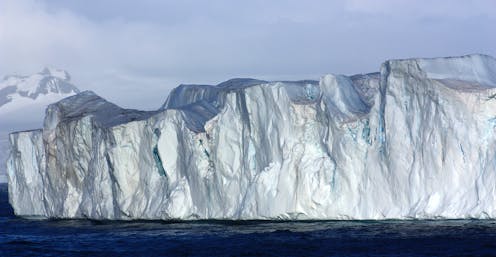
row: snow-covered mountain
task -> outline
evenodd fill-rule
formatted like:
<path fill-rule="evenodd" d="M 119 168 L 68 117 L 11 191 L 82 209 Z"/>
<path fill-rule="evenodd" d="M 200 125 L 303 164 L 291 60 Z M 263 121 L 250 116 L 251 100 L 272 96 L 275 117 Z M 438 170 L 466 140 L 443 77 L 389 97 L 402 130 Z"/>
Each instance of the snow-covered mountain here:
<path fill-rule="evenodd" d="M 144 112 L 122 109 L 87 91 L 65 99 L 48 107 L 43 129 L 11 134 L 14 154 L 8 163 L 10 201 L 17 215 L 32 215 L 48 217 L 110 219 L 391 219 L 418 218 L 496 218 L 496 59 L 482 54 L 448 58 L 391 60 L 382 64 L 380 73 L 350 76 L 326 75 L 319 81 L 271 82 L 248 79 L 231 80 L 216 86 L 200 85 L 183 85 L 173 91 L 161 110 L 154 112 Z"/>
<path fill-rule="evenodd" d="M 17 130 L 26 130 L 39 127 L 44 117 L 46 107 L 50 104 L 80 92 L 71 82 L 69 74 L 64 70 L 49 68 L 45 68 L 41 72 L 28 76 L 10 75 L 5 77 L 0 83 L 0 183 L 5 182 L 5 161 L 7 157 L 7 137 L 8 133 Z"/>
<path fill-rule="evenodd" d="M 79 93 L 79 91 L 70 81 L 70 77 L 67 72 L 62 70 L 45 68 L 40 72 L 30 76 L 24 76 L 12 75 L 6 76 L 0 84 L 0 117 L 5 118 L 11 118 L 7 115 L 20 111 L 25 112 L 26 108 L 40 110 L 44 111 L 42 107 L 68 96 Z"/>

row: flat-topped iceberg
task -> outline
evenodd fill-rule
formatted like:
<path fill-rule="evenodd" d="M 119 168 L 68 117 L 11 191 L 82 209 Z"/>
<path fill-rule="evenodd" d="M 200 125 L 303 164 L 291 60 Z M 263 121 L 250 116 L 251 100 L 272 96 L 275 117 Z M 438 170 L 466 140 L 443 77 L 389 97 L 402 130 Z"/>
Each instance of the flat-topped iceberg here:
<path fill-rule="evenodd" d="M 151 112 L 122 109 L 87 91 L 48 106 L 43 129 L 10 134 L 11 153 L 8 163 L 9 191 L 10 201 L 17 215 L 66 218 L 119 219 L 393 219 L 416 218 L 496 218 L 496 59 L 482 54 L 448 58 L 393 60 L 384 62 L 379 73 L 352 76 L 326 75 L 319 81 L 271 82 L 249 79 L 234 79 L 215 86 L 201 85 L 182 85 L 173 90 L 161 110 Z"/>

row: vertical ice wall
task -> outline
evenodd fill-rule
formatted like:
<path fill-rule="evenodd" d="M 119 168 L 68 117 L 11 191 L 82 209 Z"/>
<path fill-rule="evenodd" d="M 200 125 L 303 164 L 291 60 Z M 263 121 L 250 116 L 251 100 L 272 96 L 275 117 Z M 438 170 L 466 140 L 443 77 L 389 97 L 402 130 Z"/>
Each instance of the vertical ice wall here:
<path fill-rule="evenodd" d="M 184 85 L 173 91 L 162 109 L 156 113 L 121 109 L 88 91 L 48 107 L 43 131 L 15 133 L 11 135 L 12 152 L 9 161 L 10 198 L 16 214 L 55 217 L 88 217 L 98 219 L 189 219 L 206 218 L 229 219 L 346 219 L 495 217 L 495 130 L 496 61 L 491 57 L 479 55 L 451 58 L 395 60 L 384 62 L 380 73 L 352 76 L 326 75 L 319 81 L 269 82 L 246 79 L 231 80 L 216 86 Z"/>

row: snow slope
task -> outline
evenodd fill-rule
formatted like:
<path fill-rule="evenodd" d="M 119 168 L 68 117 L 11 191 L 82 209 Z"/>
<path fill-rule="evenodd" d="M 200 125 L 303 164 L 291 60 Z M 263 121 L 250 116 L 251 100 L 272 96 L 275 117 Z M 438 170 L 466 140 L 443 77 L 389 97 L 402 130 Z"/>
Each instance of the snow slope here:
<path fill-rule="evenodd" d="M 11 134 L 10 139 L 14 154 L 9 157 L 8 168 L 10 201 L 17 215 L 71 218 L 120 219 L 388 219 L 421 218 L 496 218 L 496 98 L 496 59 L 483 54 L 447 58 L 394 60 L 384 62 L 379 73 L 352 76 L 326 75 L 319 81 L 271 82 L 242 79 L 231 80 L 216 86 L 182 85 L 173 91 L 161 110 L 153 113 L 122 109 L 88 91 L 49 105 L 43 129 Z"/>
<path fill-rule="evenodd" d="M 45 68 L 41 72 L 28 76 L 19 76 L 15 75 L 7 76 L 0 83 L 0 183 L 6 183 L 5 170 L 5 164 L 8 153 L 8 133 L 17 130 L 23 130 L 37 128 L 42 121 L 45 114 L 45 108 L 52 103 L 79 92 L 77 88 L 71 84 L 69 74 L 62 70 L 50 68 Z"/>

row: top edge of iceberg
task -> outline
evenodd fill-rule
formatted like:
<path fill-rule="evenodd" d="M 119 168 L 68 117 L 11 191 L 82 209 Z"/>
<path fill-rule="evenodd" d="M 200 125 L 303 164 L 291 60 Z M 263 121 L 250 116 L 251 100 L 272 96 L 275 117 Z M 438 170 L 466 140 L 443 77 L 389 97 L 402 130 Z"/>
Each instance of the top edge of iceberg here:
<path fill-rule="evenodd" d="M 100 126 L 107 127 L 115 126 L 124 123 L 145 119 L 158 112 L 155 111 L 142 111 L 131 109 L 124 109 L 108 101 L 91 91 L 84 91 L 73 96 L 68 97 L 48 106 L 46 113 L 44 128 L 47 129 L 54 128 L 54 122 L 76 120 L 88 115 L 92 115 L 94 119 Z"/>
<path fill-rule="evenodd" d="M 437 80 L 450 88 L 464 90 L 496 88 L 496 59 L 488 55 L 480 54 L 471 54 L 462 56 L 450 57 L 424 58 L 402 59 L 392 60 L 386 61 L 385 65 L 387 65 L 393 68 L 404 69 L 407 64 L 414 64 L 418 69 L 424 73 L 427 78 Z"/>
<path fill-rule="evenodd" d="M 159 112 L 169 109 L 179 110 L 191 131 L 202 132 L 205 123 L 220 112 L 224 106 L 227 94 L 255 86 L 275 86 L 284 88 L 289 98 L 296 104 L 308 104 L 316 102 L 325 95 L 324 101 L 327 101 L 329 106 L 333 106 L 336 115 L 348 118 L 367 113 L 374 103 L 374 96 L 378 93 L 381 73 L 357 74 L 349 76 L 339 75 L 327 75 L 322 77 L 320 81 L 312 80 L 288 81 L 268 81 L 249 78 L 236 78 L 214 85 L 182 84 L 172 90 L 163 106 L 158 111 L 142 111 L 122 108 L 105 100 L 91 91 L 85 91 L 48 106 L 45 128 L 49 127 L 51 117 L 55 112 L 58 120 L 65 120 L 78 119 L 86 115 L 92 115 L 97 123 L 104 127 L 109 127 L 132 121 L 145 119 Z M 451 88 L 462 90 L 482 89 L 496 87 L 496 59 L 488 55 L 476 54 L 457 57 L 427 58 L 399 59 L 386 61 L 382 66 L 387 65 L 391 69 L 404 70 L 414 68 L 418 73 L 430 79 L 435 80 Z M 48 68 L 42 71 L 52 73 Z"/>

